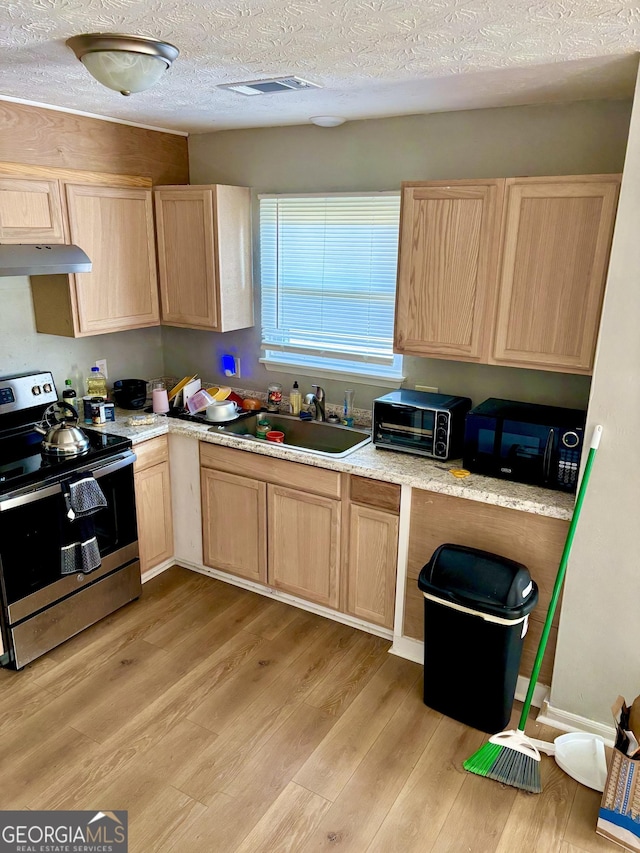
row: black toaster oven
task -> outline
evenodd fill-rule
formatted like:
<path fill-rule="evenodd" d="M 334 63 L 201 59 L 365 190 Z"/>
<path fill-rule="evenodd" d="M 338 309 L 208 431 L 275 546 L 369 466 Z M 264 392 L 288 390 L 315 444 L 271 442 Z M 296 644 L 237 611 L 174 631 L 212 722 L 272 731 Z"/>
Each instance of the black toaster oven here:
<path fill-rule="evenodd" d="M 376 447 L 423 455 L 441 460 L 460 457 L 463 447 L 465 415 L 473 405 L 468 398 L 404 389 L 399 389 L 373 401 L 372 440 Z"/>

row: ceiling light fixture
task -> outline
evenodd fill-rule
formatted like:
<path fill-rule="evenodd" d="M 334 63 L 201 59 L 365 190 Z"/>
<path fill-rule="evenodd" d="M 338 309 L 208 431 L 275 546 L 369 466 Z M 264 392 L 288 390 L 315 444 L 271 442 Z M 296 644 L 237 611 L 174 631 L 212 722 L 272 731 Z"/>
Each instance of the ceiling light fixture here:
<path fill-rule="evenodd" d="M 175 46 L 150 37 L 103 33 L 89 33 L 71 37 L 65 42 L 94 78 L 103 85 L 126 96 L 143 91 L 155 84 L 178 56 L 179 51 Z"/>
<path fill-rule="evenodd" d="M 321 127 L 336 127 L 345 123 L 346 119 L 336 116 L 314 116 L 309 118 L 309 121 L 314 124 Z"/>

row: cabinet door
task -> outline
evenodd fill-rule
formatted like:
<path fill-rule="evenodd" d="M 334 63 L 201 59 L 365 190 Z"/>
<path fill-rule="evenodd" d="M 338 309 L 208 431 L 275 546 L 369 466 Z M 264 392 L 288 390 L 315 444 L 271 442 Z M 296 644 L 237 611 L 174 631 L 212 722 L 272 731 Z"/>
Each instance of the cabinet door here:
<path fill-rule="evenodd" d="M 348 585 L 348 612 L 365 620 L 393 629 L 396 580 L 398 537 L 398 516 L 372 508 L 351 504 L 350 511 Z"/>
<path fill-rule="evenodd" d="M 59 182 L 54 180 L 2 177 L 0 181 L 0 240 L 4 243 L 36 242 L 65 243 L 60 187 Z"/>
<path fill-rule="evenodd" d="M 40 241 L 50 243 L 64 243 L 64 229 L 62 215 L 62 201 L 60 195 L 60 184 L 54 180 L 48 181 L 35 178 L 0 178 L 0 239 L 4 243 L 36 243 Z"/>
<path fill-rule="evenodd" d="M 201 468 L 204 564 L 208 566 L 237 574 L 260 583 L 266 583 L 267 576 L 266 539 L 266 485 L 258 481 L 209 469 Z"/>
<path fill-rule="evenodd" d="M 498 256 L 498 244 L 504 180 L 498 179 L 447 183 L 403 184 L 395 326 L 395 349 L 400 353 L 474 361 L 488 358 L 489 327 L 493 310 Z"/>
<path fill-rule="evenodd" d="M 591 373 L 612 236 L 619 183 L 614 175 L 582 177 L 508 180 L 502 266 L 493 356 L 494 363 L 580 373 Z"/>
<path fill-rule="evenodd" d="M 307 493 L 269 484 L 268 489 L 268 522 L 269 540 L 268 563 L 268 580 L 270 585 L 326 606 L 336 608 L 338 604 L 338 587 L 340 530 L 340 501 L 313 495 Z"/>
<path fill-rule="evenodd" d="M 157 226 L 158 254 L 162 316 L 162 323 L 171 325 L 217 330 L 219 309 L 216 277 L 215 254 L 213 194 L 211 190 L 194 187 L 181 189 L 162 189 L 154 191 Z"/>
<path fill-rule="evenodd" d="M 169 464 L 167 460 L 159 464 L 135 472 L 135 484 L 141 571 L 143 573 L 173 556 L 173 532 Z"/>
<path fill-rule="evenodd" d="M 151 190 L 85 185 L 65 185 L 72 242 L 80 246 L 89 256 L 93 264 L 92 272 L 72 276 L 72 293 L 77 313 L 76 322 L 78 335 L 92 334 L 159 325 L 159 312 L 155 263 L 152 198 Z"/>

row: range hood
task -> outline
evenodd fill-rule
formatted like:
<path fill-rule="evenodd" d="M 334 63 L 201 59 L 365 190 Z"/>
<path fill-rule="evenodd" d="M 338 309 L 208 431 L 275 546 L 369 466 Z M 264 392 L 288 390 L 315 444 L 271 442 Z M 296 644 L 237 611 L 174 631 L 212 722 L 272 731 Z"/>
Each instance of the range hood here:
<path fill-rule="evenodd" d="M 5 244 L 0 246 L 0 276 L 37 275 L 49 274 L 91 272 L 92 263 L 84 251 L 76 245 L 64 244 Z"/>

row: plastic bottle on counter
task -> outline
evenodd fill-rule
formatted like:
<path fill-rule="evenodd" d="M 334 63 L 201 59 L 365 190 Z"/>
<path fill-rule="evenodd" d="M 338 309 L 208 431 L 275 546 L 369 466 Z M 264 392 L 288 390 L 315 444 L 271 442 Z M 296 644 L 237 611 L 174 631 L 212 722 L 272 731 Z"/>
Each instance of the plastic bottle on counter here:
<path fill-rule="evenodd" d="M 347 426 L 352 427 L 354 423 L 353 411 L 354 391 L 355 390 L 349 389 L 345 391 L 343 410 L 343 414 L 342 423 Z"/>
<path fill-rule="evenodd" d="M 65 379 L 65 386 L 62 395 L 62 399 L 76 408 L 77 400 L 77 395 L 76 391 L 73 386 L 73 383 L 71 379 Z"/>
<path fill-rule="evenodd" d="M 87 377 L 86 384 L 87 396 L 94 397 L 99 397 L 106 398 L 108 394 L 105 376 L 100 371 L 99 367 L 95 366 L 91 368 L 91 374 Z"/>
<path fill-rule="evenodd" d="M 290 402 L 291 414 L 295 416 L 299 416 L 302 406 L 302 395 L 299 388 L 298 382 L 294 381 L 290 394 Z"/>

